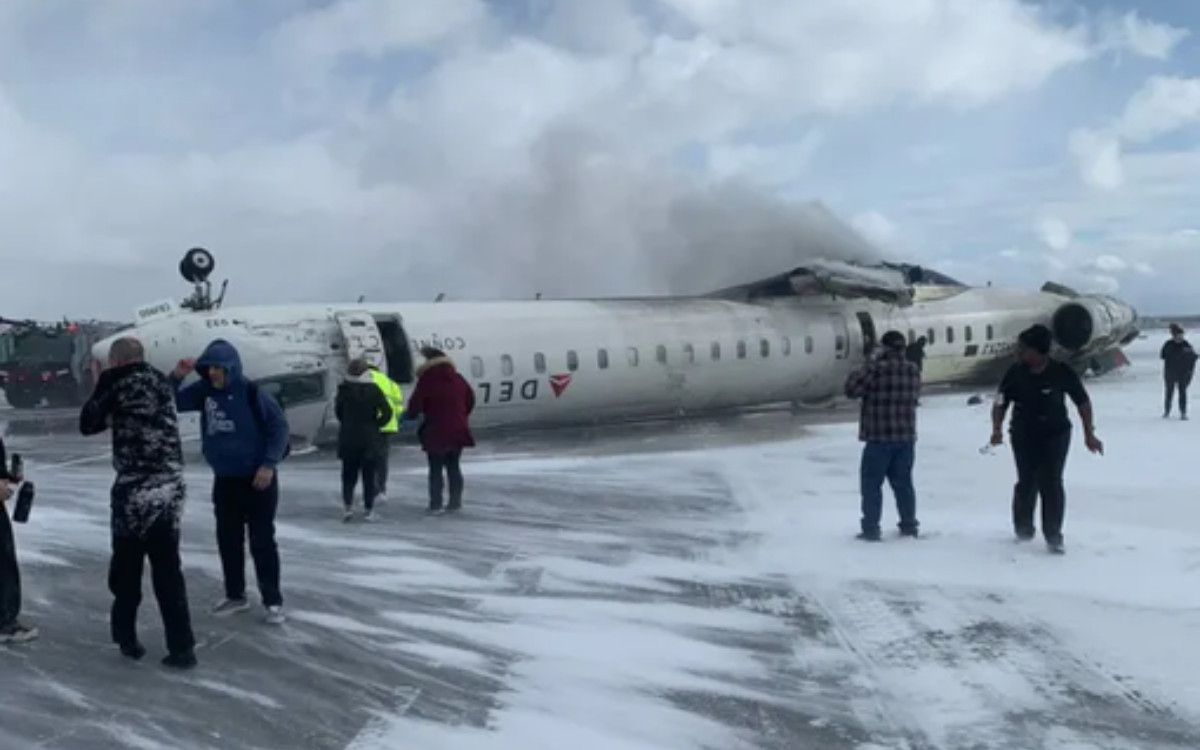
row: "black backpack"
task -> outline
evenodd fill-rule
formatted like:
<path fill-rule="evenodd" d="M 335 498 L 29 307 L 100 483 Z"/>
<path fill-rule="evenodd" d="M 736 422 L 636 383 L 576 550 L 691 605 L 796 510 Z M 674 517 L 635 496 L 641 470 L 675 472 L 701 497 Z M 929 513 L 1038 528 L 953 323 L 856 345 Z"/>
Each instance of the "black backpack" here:
<path fill-rule="evenodd" d="M 260 399 L 258 384 L 250 380 L 247 385 L 247 393 L 251 406 L 251 411 L 260 434 L 266 434 L 266 419 Z M 201 434 L 207 433 L 206 410 L 202 407 L 200 411 Z M 284 449 L 281 460 L 288 459 L 292 449 L 290 435 Z"/>

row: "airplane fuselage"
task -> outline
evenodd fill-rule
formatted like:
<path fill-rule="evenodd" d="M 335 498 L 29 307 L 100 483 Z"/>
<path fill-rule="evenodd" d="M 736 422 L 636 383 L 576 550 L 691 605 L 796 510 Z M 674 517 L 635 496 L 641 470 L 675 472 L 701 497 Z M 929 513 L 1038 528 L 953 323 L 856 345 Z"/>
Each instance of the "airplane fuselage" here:
<path fill-rule="evenodd" d="M 296 305 L 228 308 L 202 312 L 154 310 L 130 332 L 143 340 L 151 364 L 168 372 L 180 358 L 197 356 L 212 339 L 225 338 L 239 349 L 247 376 L 269 387 L 286 406 L 294 435 L 311 440 L 336 424 L 331 404 L 349 358 L 361 355 L 376 362 L 411 395 L 422 345 L 444 349 L 476 391 L 477 409 L 471 421 L 478 427 L 565 424 L 697 414 L 779 403 L 817 404 L 839 396 L 846 374 L 863 362 L 870 344 L 889 329 L 927 338 L 923 378 L 926 385 L 994 381 L 1009 363 L 1016 334 L 1033 323 L 1047 323 L 1070 299 L 1043 292 L 935 286 L 923 288 L 913 305 L 903 307 L 862 299 L 784 297 L 752 302 L 699 298 Z"/>

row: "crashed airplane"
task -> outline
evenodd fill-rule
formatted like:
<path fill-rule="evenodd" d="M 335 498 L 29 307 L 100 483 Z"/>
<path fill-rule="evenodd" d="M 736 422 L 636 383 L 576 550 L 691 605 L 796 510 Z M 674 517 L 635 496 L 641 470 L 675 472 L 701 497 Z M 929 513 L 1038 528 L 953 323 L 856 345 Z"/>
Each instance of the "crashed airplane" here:
<path fill-rule="evenodd" d="M 1082 294 L 1049 282 L 1039 291 L 968 286 L 935 271 L 908 264 L 813 261 L 779 275 L 701 295 L 639 298 L 473 302 L 399 302 L 223 307 L 224 290 L 214 299 L 208 279 L 216 264 L 209 251 L 195 247 L 180 262 L 181 275 L 195 287 L 193 295 L 181 303 L 168 299 L 138 308 L 133 327 L 120 334 L 141 337 L 152 365 L 169 372 L 179 358 L 196 356 L 212 339 L 225 338 L 240 350 L 246 374 L 275 395 L 287 411 L 294 439 L 318 445 L 336 426 L 332 402 L 349 360 L 360 356 L 374 363 L 411 393 L 420 348 L 427 345 L 445 350 L 476 390 L 477 408 L 472 423 L 480 427 L 566 424 L 675 417 L 774 405 L 819 405 L 838 397 L 846 374 L 868 356 L 882 332 L 892 329 L 927 339 L 924 378 L 926 385 L 994 383 L 1010 361 L 1016 335 L 1029 324 L 1044 323 L 1054 332 L 1056 356 L 1085 373 L 1104 373 L 1125 363 L 1120 348 L 1138 336 L 1136 311 L 1115 297 Z M 112 337 L 96 344 L 95 355 L 105 357 Z"/>

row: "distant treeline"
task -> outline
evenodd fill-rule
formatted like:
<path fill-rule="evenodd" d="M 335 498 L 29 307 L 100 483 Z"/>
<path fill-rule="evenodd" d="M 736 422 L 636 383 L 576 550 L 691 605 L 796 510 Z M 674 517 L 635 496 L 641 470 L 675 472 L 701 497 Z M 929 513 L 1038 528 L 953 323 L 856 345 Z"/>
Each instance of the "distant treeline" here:
<path fill-rule="evenodd" d="M 1172 323 L 1177 323 L 1187 329 L 1200 327 L 1200 315 L 1195 314 L 1191 315 L 1167 316 L 1160 315 L 1154 316 L 1139 316 L 1139 324 L 1144 329 L 1149 329 L 1166 328 Z"/>

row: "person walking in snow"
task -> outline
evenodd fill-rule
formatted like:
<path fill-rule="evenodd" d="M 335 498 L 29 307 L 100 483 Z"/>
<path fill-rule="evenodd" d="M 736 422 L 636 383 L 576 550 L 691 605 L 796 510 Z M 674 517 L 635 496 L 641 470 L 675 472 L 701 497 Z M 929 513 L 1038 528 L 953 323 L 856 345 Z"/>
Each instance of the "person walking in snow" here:
<path fill-rule="evenodd" d="M 144 561 L 149 558 L 153 588 L 163 623 L 168 654 L 161 663 L 174 668 L 191 668 L 196 662 L 186 585 L 180 557 L 180 527 L 186 491 L 174 390 L 165 376 L 145 362 L 143 345 L 136 339 L 124 336 L 111 344 L 107 368 L 101 373 L 92 394 L 80 411 L 80 432 L 86 436 L 99 434 L 111 427 L 113 464 L 117 474 L 111 490 L 111 518 L 112 550 L 107 584 L 114 598 L 111 610 L 111 637 L 123 655 L 137 661 L 146 653 L 136 633 L 137 612 L 141 601 Z"/>
<path fill-rule="evenodd" d="M 418 379 L 405 413 L 405 420 L 424 418 L 417 432 L 423 449 L 427 455 L 428 469 L 429 513 L 443 512 L 443 489 L 448 478 L 449 490 L 449 501 L 445 511 L 456 512 L 461 509 L 464 489 L 464 480 L 461 468 L 461 457 L 464 449 L 476 445 L 468 422 L 475 405 L 475 394 L 469 383 L 457 370 L 452 359 L 439 349 L 426 347 L 420 351 L 426 361 L 418 368 Z"/>
<path fill-rule="evenodd" d="M 275 519 L 279 496 L 277 465 L 288 455 L 290 430 L 284 412 L 277 401 L 244 376 L 239 352 L 224 338 L 212 341 L 197 360 L 181 359 L 170 377 L 176 389 L 177 408 L 181 412 L 200 412 L 202 451 L 214 474 L 212 494 L 216 521 L 216 532 L 224 579 L 225 597 L 211 610 L 214 615 L 226 615 L 250 610 L 245 591 L 245 543 L 247 535 L 268 623 L 281 624 L 285 621 L 280 583 L 280 559 L 275 536 Z M 182 381 L 194 370 L 201 380 L 182 388 Z"/>
<path fill-rule="evenodd" d="M 1012 523 L 1018 540 L 1027 541 L 1035 537 L 1034 510 L 1040 494 L 1043 535 L 1050 551 L 1061 555 L 1065 551 L 1062 530 L 1065 512 L 1064 469 L 1069 450 L 1072 428 L 1065 403 L 1066 396 L 1074 402 L 1083 426 L 1085 445 L 1093 453 L 1103 454 L 1103 444 L 1095 434 L 1091 399 L 1076 371 L 1066 364 L 1051 359 L 1052 333 L 1046 326 L 1038 324 L 1019 334 L 1016 350 L 1017 360 L 1006 373 L 999 387 L 992 413 L 991 445 L 1002 445 L 1004 421 L 1010 405 L 1014 408 L 1009 433 L 1018 476 L 1012 498 Z"/>
<path fill-rule="evenodd" d="M 1170 328 L 1171 338 L 1163 344 L 1160 354 L 1163 364 L 1165 390 L 1163 419 L 1169 418 L 1175 393 L 1177 389 L 1180 415 L 1181 420 L 1187 420 L 1187 391 L 1193 377 L 1198 355 L 1184 336 L 1184 330 L 1176 323 L 1171 323 Z"/>
<path fill-rule="evenodd" d="M 870 360 L 849 375 L 843 388 L 848 398 L 861 400 L 859 438 L 864 444 L 860 465 L 861 531 L 857 538 L 867 541 L 881 541 L 882 486 L 886 478 L 894 493 L 899 517 L 899 528 L 902 536 L 917 537 L 920 529 L 916 514 L 916 498 L 912 475 L 915 459 L 917 405 L 920 395 L 921 379 L 918 367 L 906 357 L 906 339 L 899 331 L 888 331 L 881 339 L 881 350 L 876 358 Z"/>
<path fill-rule="evenodd" d="M 342 493 L 344 509 L 344 522 L 353 519 L 353 502 L 356 486 L 361 475 L 365 518 L 369 522 L 375 520 L 374 505 L 378 493 L 379 465 L 388 449 L 388 434 L 380 430 L 393 421 L 393 410 L 385 393 L 375 382 L 367 364 L 362 358 L 349 361 L 346 380 L 339 385 L 335 400 L 335 415 L 339 421 L 338 456 L 342 463 Z"/>

